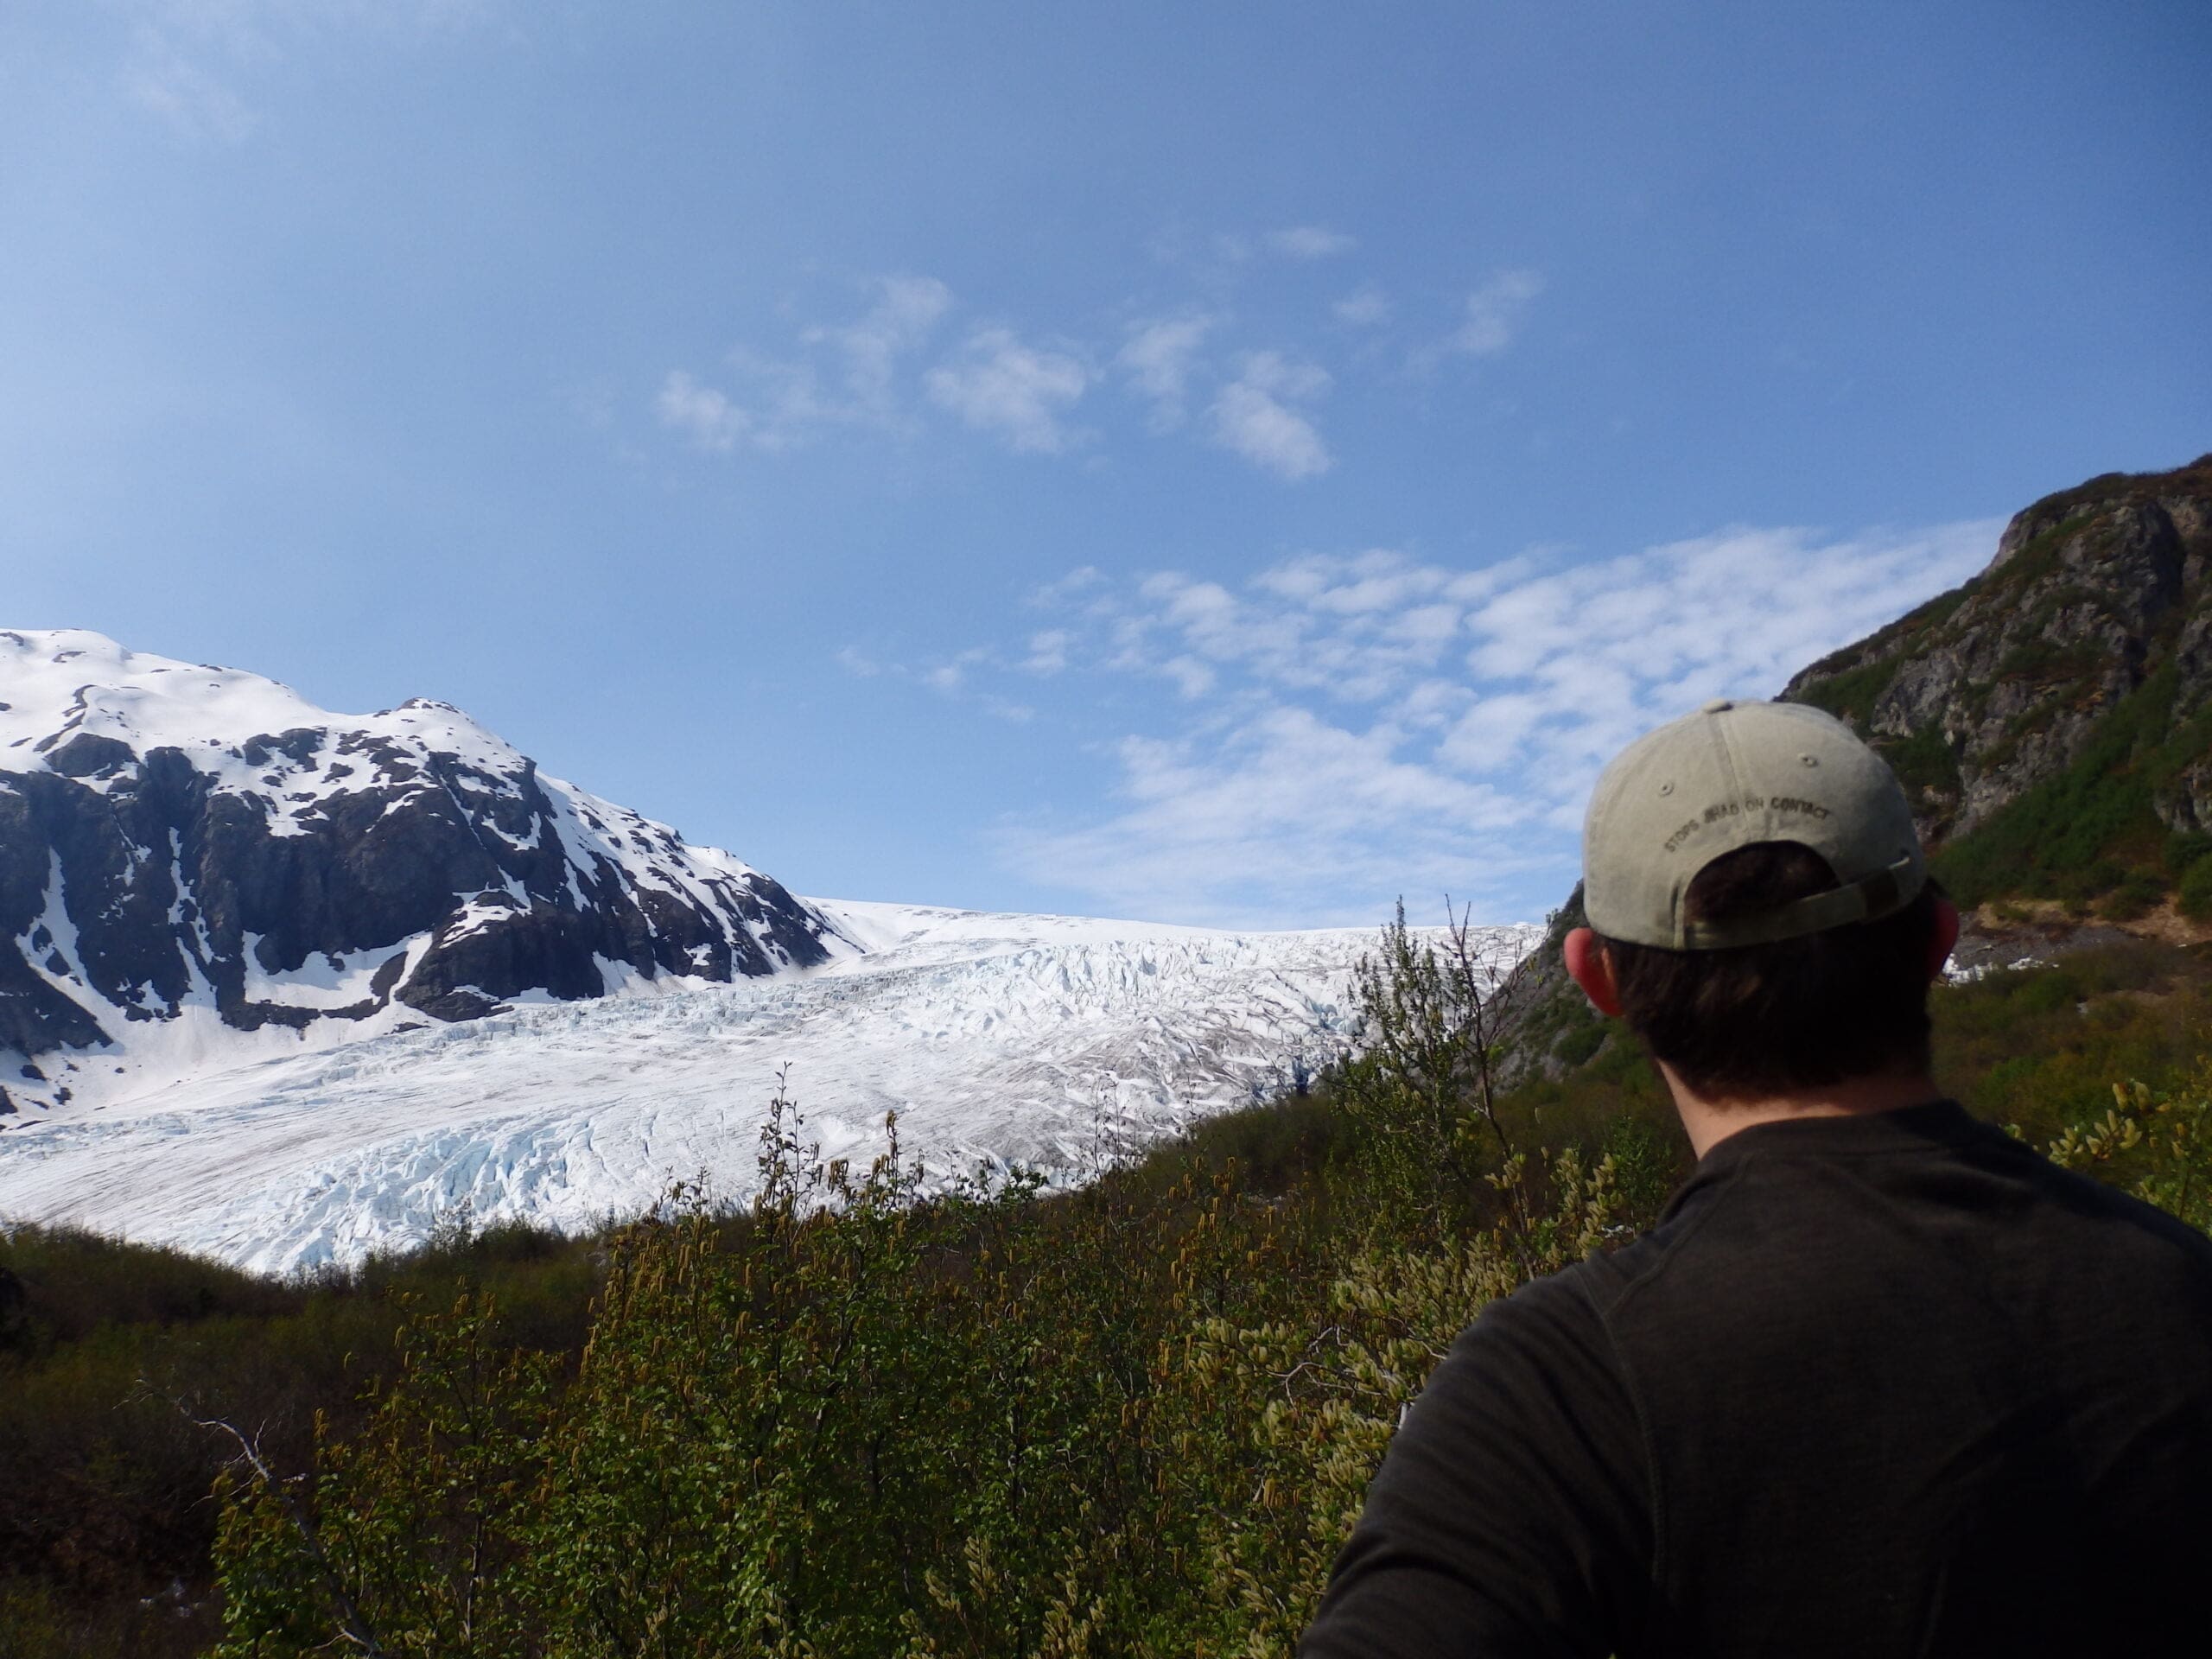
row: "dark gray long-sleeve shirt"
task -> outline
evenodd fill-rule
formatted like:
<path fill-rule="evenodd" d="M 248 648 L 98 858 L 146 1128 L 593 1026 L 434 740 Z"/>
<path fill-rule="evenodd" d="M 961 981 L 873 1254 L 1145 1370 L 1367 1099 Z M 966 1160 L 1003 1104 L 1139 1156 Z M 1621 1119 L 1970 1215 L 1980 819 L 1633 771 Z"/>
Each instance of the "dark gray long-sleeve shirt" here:
<path fill-rule="evenodd" d="M 2212 1619 L 2201 1601 L 2212 1565 L 2212 1241 L 2149 1206 L 2070 1173 L 1944 1103 L 1872 1116 L 1794 1120 L 1744 1128 L 1712 1149 L 1650 1235 L 1493 1303 L 1455 1344 L 1398 1430 L 1300 1652 L 1301 1659 L 1476 1656 L 1840 1656 L 2212 1652 Z"/>

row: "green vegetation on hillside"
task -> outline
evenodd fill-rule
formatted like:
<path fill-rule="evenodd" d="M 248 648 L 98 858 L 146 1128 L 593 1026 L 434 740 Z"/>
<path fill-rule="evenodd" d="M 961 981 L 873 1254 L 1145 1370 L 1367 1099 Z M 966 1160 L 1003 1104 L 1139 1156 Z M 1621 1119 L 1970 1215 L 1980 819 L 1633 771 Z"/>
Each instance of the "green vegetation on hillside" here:
<path fill-rule="evenodd" d="M 2012 894 L 2083 902 L 2126 888 L 2129 900 L 2156 899 L 2204 850 L 2168 832 L 2153 808 L 2154 797 L 2212 746 L 2212 707 L 2178 724 L 2172 719 L 2179 675 L 2168 663 L 2101 717 L 2070 766 L 2027 790 L 1971 832 L 1938 852 L 1931 867 L 1962 904 Z"/>
<path fill-rule="evenodd" d="M 17 1298 L 0 1317 L 0 1651 L 91 1656 L 365 1650 L 396 1654 L 1274 1654 L 1303 1623 L 1397 1415 L 1456 1332 L 1491 1297 L 1649 1222 L 1685 1168 L 1681 1141 L 1648 1068 L 1608 1025 L 1562 1014 L 1552 1039 L 1586 1054 L 1561 1080 L 1496 1089 L 1480 974 L 1392 929 L 1362 988 L 1379 1042 L 1306 1096 L 1223 1118 L 1073 1194 L 982 1179 L 928 1199 L 895 1158 L 862 1173 L 823 1165 L 786 1101 L 763 1137 L 761 1198 L 738 1214 L 680 1193 L 661 1214 L 592 1241 L 502 1229 L 321 1282 L 275 1286 L 166 1253 L 24 1229 L 0 1246 Z M 1938 991 L 1939 1070 L 1976 1111 L 2205 1224 L 2212 1166 L 2199 1042 L 2212 1011 L 2212 966 L 2196 954 L 2145 944 Z"/>
<path fill-rule="evenodd" d="M 2043 498 L 2027 510 L 2031 516 L 2044 522 L 2055 522 L 2083 507 L 2094 504 L 2203 493 L 2212 489 L 2212 454 L 2204 454 L 2183 467 L 2170 471 L 2134 474 L 2115 473 L 2102 474 L 2075 486 Z"/>
<path fill-rule="evenodd" d="M 2212 489 L 2212 455 L 2171 474 L 2107 475 L 2036 503 L 2015 522 L 2021 541 L 2001 564 L 1806 670 L 1789 695 L 1853 723 L 1893 766 L 1929 828 L 1937 874 L 1965 905 L 2020 899 L 2063 901 L 2078 913 L 2128 921 L 2173 896 L 2195 917 L 2212 918 L 2212 868 L 2195 869 L 2212 839 L 2170 832 L 2190 770 L 2212 759 L 2212 711 L 2185 643 L 2200 631 L 2207 594 L 2196 576 L 2180 599 L 2156 585 L 2145 552 L 2143 503 L 2199 501 Z M 1963 835 L 1948 829 L 1968 799 L 1968 783 L 2015 792 Z M 1942 694 L 1915 677 L 1908 696 L 1889 697 L 1903 676 L 1932 671 Z M 1960 662 L 1979 663 L 1978 677 L 1960 678 Z"/>
<path fill-rule="evenodd" d="M 282 1283 L 254 1277 L 198 1257 L 69 1230 L 23 1226 L 0 1236 L 0 1655 L 115 1655 L 119 1659 L 162 1659 L 205 1651 L 219 1630 L 207 1586 L 216 1515 L 210 1488 L 227 1451 L 179 1412 L 233 1413 L 255 1427 L 271 1458 L 287 1468 L 305 1466 L 318 1413 L 340 1433 L 362 1421 L 361 1389 L 395 1368 L 395 1336 L 414 1307 L 450 1300 L 462 1283 L 485 1287 L 499 1299 L 512 1342 L 549 1352 L 580 1347 L 595 1284 L 591 1244 L 517 1226 L 450 1236 L 401 1260 L 374 1260 L 354 1274 Z"/>

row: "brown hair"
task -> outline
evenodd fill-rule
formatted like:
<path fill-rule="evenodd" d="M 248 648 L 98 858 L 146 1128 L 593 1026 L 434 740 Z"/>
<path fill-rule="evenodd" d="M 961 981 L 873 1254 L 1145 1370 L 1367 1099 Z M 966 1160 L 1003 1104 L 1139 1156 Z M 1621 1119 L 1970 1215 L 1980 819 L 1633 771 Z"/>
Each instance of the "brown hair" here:
<path fill-rule="evenodd" d="M 1670 1065 L 1690 1088 L 1712 1099 L 1746 1098 L 1829 1085 L 1863 1077 L 1926 1071 L 1929 1065 L 1927 951 L 1936 927 L 1939 891 L 1931 880 L 1910 903 L 1891 915 L 1783 941 L 1712 950 L 1676 951 L 1605 938 L 1627 1022 L 1654 1058 Z M 1800 843 L 1778 841 L 1751 844 L 1722 856 L 1698 873 L 1685 895 L 1688 919 L 1719 922 L 1770 909 L 1839 885 L 1827 860 Z"/>

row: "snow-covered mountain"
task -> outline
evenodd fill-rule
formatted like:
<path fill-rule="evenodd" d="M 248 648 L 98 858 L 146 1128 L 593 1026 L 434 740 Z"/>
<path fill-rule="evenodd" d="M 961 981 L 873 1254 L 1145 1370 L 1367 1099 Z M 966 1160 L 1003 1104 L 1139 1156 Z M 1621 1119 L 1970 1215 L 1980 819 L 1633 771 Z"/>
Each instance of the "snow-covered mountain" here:
<path fill-rule="evenodd" d="M 238 1034 L 390 1027 L 413 1020 L 466 1020 L 518 1001 L 591 999 L 638 978 L 724 982 L 819 964 L 851 948 L 823 918 L 743 862 L 560 781 L 449 705 L 416 700 L 372 715 L 334 715 L 262 677 L 131 652 L 96 633 L 0 632 L 0 1053 L 18 1057 L 0 1078 L 0 1116 L 51 1111 L 101 1077 L 236 1050 Z"/>
<path fill-rule="evenodd" d="M 582 1227 L 647 1207 L 681 1179 L 734 1200 L 749 1195 L 764 1105 L 784 1078 L 827 1156 L 866 1161 L 895 1109 L 905 1148 L 944 1179 L 982 1163 L 1018 1163 L 1068 1180 L 1197 1118 L 1277 1091 L 1345 1049 L 1352 965 L 1375 940 L 1370 930 L 1255 933 L 798 899 L 738 861 L 554 779 L 453 709 L 417 702 L 376 716 L 333 716 L 264 678 L 136 655 L 90 633 L 0 633 L 0 1221 L 72 1222 L 280 1272 L 417 1242 L 456 1214 Z M 1503 966 L 1535 944 L 1539 929 L 1484 930 L 1481 949 Z"/>

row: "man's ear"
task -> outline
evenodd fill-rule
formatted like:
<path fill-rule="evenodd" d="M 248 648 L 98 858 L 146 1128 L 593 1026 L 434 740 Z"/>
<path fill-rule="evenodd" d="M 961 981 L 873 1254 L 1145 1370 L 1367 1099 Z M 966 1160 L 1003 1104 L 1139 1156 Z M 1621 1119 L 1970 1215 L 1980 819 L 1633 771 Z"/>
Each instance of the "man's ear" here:
<path fill-rule="evenodd" d="M 1599 1014 L 1611 1017 L 1619 1017 L 1623 1010 L 1611 960 L 1591 928 L 1583 927 L 1572 930 L 1565 938 L 1562 950 L 1567 970 Z"/>
<path fill-rule="evenodd" d="M 1961 928 L 1961 919 L 1957 906 L 1947 898 L 1939 898 L 1935 904 L 1936 924 L 1929 943 L 1928 975 L 1931 983 L 1941 977 L 1945 965 L 1958 940 Z"/>

